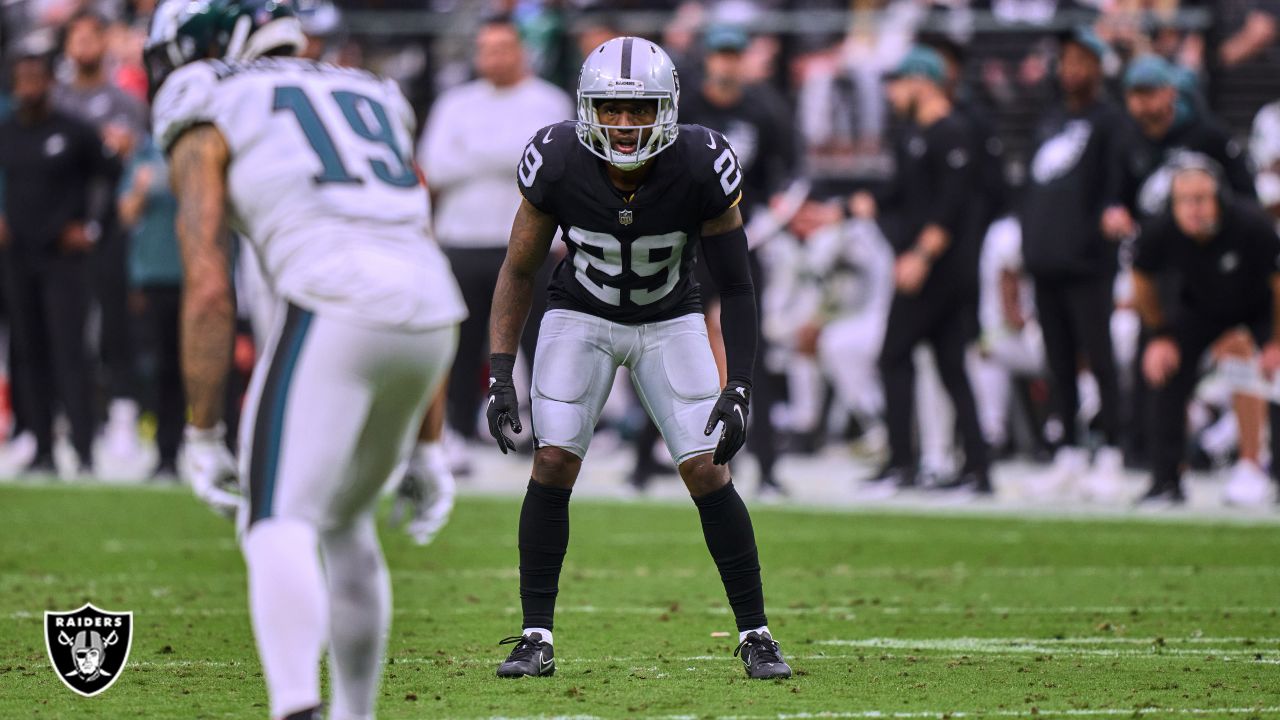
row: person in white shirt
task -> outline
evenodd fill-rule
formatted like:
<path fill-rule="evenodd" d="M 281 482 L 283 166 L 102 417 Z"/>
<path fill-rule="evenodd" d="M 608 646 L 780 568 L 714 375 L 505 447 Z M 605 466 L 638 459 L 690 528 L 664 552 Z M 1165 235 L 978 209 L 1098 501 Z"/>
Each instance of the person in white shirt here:
<path fill-rule="evenodd" d="M 573 117 L 572 101 L 561 89 L 530 74 L 518 30 L 508 17 L 489 19 L 477 32 L 475 63 L 478 79 L 442 93 L 430 113 L 418 153 L 434 202 L 436 236 L 446 252 L 463 293 L 470 314 L 461 327 L 458 352 L 448 389 L 448 419 L 450 427 L 465 439 L 475 437 L 485 377 L 477 373 L 487 360 L 486 340 L 493 289 L 506 252 L 511 222 L 522 199 L 511 175 L 535 130 Z M 545 306 L 545 297 L 535 297 L 522 349 L 531 363 L 538 321 Z M 539 281 L 534 286 L 544 288 L 547 282 Z"/>

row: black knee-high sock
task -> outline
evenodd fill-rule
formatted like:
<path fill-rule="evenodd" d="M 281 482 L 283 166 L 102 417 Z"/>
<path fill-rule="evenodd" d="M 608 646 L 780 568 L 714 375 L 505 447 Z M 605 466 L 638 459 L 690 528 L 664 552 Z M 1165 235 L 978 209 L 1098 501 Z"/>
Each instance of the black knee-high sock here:
<path fill-rule="evenodd" d="M 740 632 L 755 629 L 767 624 L 765 612 L 759 561 L 752 524 L 747 508 L 731 481 L 726 486 L 704 496 L 693 498 L 700 515 L 706 543 L 719 571 Z"/>
<path fill-rule="evenodd" d="M 558 589 L 558 580 L 569 540 L 569 505 L 571 490 L 544 486 L 530 479 L 522 507 L 518 531 L 520 564 L 520 594 L 525 628 L 536 627 L 552 630 L 554 610 Z"/>

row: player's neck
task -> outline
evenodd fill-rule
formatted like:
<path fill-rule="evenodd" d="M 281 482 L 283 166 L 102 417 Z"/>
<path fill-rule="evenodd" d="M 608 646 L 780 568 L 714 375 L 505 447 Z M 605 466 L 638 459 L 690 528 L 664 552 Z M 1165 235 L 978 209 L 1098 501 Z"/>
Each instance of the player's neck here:
<path fill-rule="evenodd" d="M 20 104 L 15 111 L 15 114 L 22 125 L 29 126 L 39 124 L 49 117 L 50 113 L 51 105 L 47 97 L 38 103 L 26 104 Z"/>
<path fill-rule="evenodd" d="M 623 192 L 635 192 L 647 177 L 653 165 L 653 159 L 651 158 L 638 168 L 631 170 L 622 170 L 610 163 L 606 163 L 606 174 L 614 187 Z"/>
<path fill-rule="evenodd" d="M 82 90 L 90 90 L 95 89 L 105 84 L 106 78 L 102 65 L 91 68 L 78 68 L 72 81 L 73 86 L 77 89 Z"/>
<path fill-rule="evenodd" d="M 1081 113 L 1093 106 L 1096 102 L 1099 94 L 1099 88 L 1095 85 L 1091 84 L 1075 92 L 1066 94 L 1066 105 L 1069 112 L 1076 113 Z"/>

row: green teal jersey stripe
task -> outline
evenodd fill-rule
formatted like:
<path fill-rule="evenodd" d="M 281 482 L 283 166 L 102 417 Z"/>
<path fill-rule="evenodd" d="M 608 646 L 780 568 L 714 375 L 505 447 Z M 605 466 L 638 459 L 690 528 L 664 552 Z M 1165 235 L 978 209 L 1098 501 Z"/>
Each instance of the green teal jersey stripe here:
<path fill-rule="evenodd" d="M 284 325 L 265 379 L 255 422 L 250 462 L 250 524 L 271 516 L 283 439 L 286 406 L 292 381 L 310 323 L 314 316 L 311 312 L 289 303 Z"/>

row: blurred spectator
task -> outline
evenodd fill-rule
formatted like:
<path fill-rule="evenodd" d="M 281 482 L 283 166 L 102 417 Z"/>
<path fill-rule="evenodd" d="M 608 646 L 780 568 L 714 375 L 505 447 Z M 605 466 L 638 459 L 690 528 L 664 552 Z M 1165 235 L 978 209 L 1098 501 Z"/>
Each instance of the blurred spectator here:
<path fill-rule="evenodd" d="M 1280 100 L 1269 104 L 1259 111 L 1253 123 L 1250 138 L 1250 150 L 1253 164 L 1257 172 L 1256 187 L 1260 202 L 1276 221 L 1280 224 Z"/>
<path fill-rule="evenodd" d="M 1044 115 L 1036 131 L 1034 152 L 1020 215 L 1026 268 L 1035 281 L 1035 303 L 1050 373 L 1055 407 L 1064 430 L 1051 472 L 1040 479 L 1040 491 L 1046 495 L 1081 484 L 1082 491 L 1097 496 L 1112 495 L 1119 483 L 1124 461 L 1120 452 L 1120 402 L 1118 378 L 1110 331 L 1117 246 L 1102 234 L 1101 223 L 1109 192 L 1119 181 L 1115 160 L 1126 129 L 1124 114 L 1103 95 L 1101 66 L 1109 50 L 1091 30 L 1081 27 L 1062 37 L 1058 76 L 1063 101 Z M 1089 473 L 1090 459 L 1077 427 L 1080 405 L 1076 382 L 1082 357 L 1098 383 L 1101 405 L 1099 426 L 1103 444 Z"/>
<path fill-rule="evenodd" d="M 139 375 L 143 382 L 145 407 L 156 417 L 156 440 L 159 458 L 154 474 L 160 477 L 177 478 L 177 456 L 186 410 L 181 374 L 179 337 L 182 273 L 181 260 L 174 231 L 176 216 L 176 200 L 170 190 L 167 164 L 160 150 L 148 136 L 132 158 L 120 188 L 119 217 L 130 238 L 129 259 L 130 298 L 139 341 Z"/>
<path fill-rule="evenodd" d="M 799 364 L 806 369 L 789 373 L 789 399 L 796 431 L 813 431 L 821 420 L 821 397 L 814 397 L 806 366 L 813 366 L 832 386 L 843 409 L 857 420 L 868 446 L 882 446 L 884 441 L 884 400 L 877 363 L 893 292 L 892 282 L 893 252 L 874 222 L 861 219 L 843 220 L 839 206 L 806 200 L 784 231 L 761 247 L 767 280 L 762 306 L 764 337 L 774 346 L 788 350 L 788 370 Z"/>
<path fill-rule="evenodd" d="M 706 33 L 703 44 L 706 49 L 701 84 L 681 102 L 681 121 L 705 126 L 723 133 L 737 155 L 743 174 L 741 206 L 744 220 L 750 222 L 759 207 L 769 203 L 771 196 L 781 191 L 793 175 L 796 163 L 795 132 L 789 107 L 770 85 L 748 82 L 742 58 L 750 43 L 747 33 L 735 25 L 713 25 Z M 782 491 L 774 473 L 777 456 L 777 443 L 770 417 L 779 396 L 778 379 L 770 376 L 765 358 L 766 344 L 757 344 L 756 375 L 753 396 L 757 419 L 750 424 L 746 448 L 759 462 L 761 488 Z M 753 276 L 763 277 L 758 254 L 751 256 Z M 713 335 L 718 336 L 717 309 L 709 308 Z M 708 278 L 699 277 L 700 283 L 708 289 L 716 286 Z M 756 289 L 758 306 L 762 305 L 763 282 Z M 643 452 L 639 456 L 646 458 L 652 454 Z"/>
<path fill-rule="evenodd" d="M 896 147 L 896 172 L 891 186 L 876 200 L 861 192 L 852 199 L 854 215 L 870 218 L 881 208 L 881 226 L 895 251 L 894 282 L 896 288 L 878 366 L 884 383 L 890 450 L 890 460 L 874 481 L 889 488 L 914 485 L 918 460 L 913 448 L 912 417 L 915 377 L 912 355 L 918 343 L 929 342 L 940 375 L 955 408 L 965 456 L 964 465 L 955 479 L 942 485 L 945 489 L 962 489 L 984 495 L 991 493 L 987 446 L 982 434 L 965 365 L 965 350 L 976 329 L 977 254 L 981 236 L 981 207 L 969 200 L 978 180 L 972 131 L 956 113 L 946 93 L 945 63 L 935 50 L 915 46 L 889 77 L 888 98 L 895 113 L 907 123 Z"/>
<path fill-rule="evenodd" d="M 996 134 L 991 109 L 982 105 L 964 81 L 965 51 L 961 45 L 946 35 L 929 34 L 921 36 L 921 44 L 934 49 L 944 61 L 946 73 L 945 89 L 956 113 L 965 120 L 974 136 L 978 185 L 977 200 L 983 204 L 980 223 L 984 229 L 997 218 L 1009 211 L 1004 164 L 1004 143 Z"/>
<path fill-rule="evenodd" d="M 984 239 L 979 268 L 980 284 L 979 307 L 980 340 L 975 352 L 970 353 L 970 372 L 984 436 L 992 447 L 1012 450 L 1011 412 L 1014 402 L 1016 381 L 1042 376 L 1044 367 L 1044 347 L 1034 301 L 1034 288 L 1023 263 L 1021 225 L 1015 217 L 1007 216 L 991 224 Z M 1042 432 L 1032 417 L 1033 426 L 1029 428 L 1033 450 L 1038 450 Z"/>
<path fill-rule="evenodd" d="M 1245 161 L 1244 148 L 1211 118 L 1193 115 L 1178 116 L 1177 107 L 1177 76 L 1166 60 L 1153 55 L 1144 55 L 1135 59 L 1125 72 L 1124 82 L 1126 105 L 1134 131 L 1119 144 L 1121 179 L 1111 199 L 1113 203 L 1103 215 L 1103 232 L 1113 239 L 1125 237 L 1135 231 L 1134 216 L 1149 217 L 1159 213 L 1167 204 L 1171 173 L 1168 163 L 1184 150 L 1204 154 L 1224 168 L 1226 182 L 1238 196 L 1255 198 L 1252 176 Z"/>
<path fill-rule="evenodd" d="M 71 438 L 81 472 L 91 467 L 93 431 L 91 371 L 84 343 L 89 298 L 88 257 L 99 239 L 111 205 L 110 182 L 117 169 L 106 159 L 102 143 L 92 127 L 52 107 L 52 68 L 46 57 L 22 57 L 13 65 L 13 93 L 18 106 L 15 114 L 0 124 L 0 169 L 4 176 L 4 218 L 0 223 L 0 243 L 6 254 L 4 286 L 13 339 L 20 359 L 11 382 L 38 446 L 31 471 L 53 471 L 53 423 L 56 399 L 71 425 Z"/>
<path fill-rule="evenodd" d="M 703 41 L 706 49 L 701 85 L 685 91 L 680 110 L 681 121 L 705 126 L 722 132 L 731 144 L 744 171 L 742 208 L 747 221 L 757 206 L 767 204 L 773 194 L 782 191 L 795 172 L 797 163 L 796 133 L 789 105 L 770 85 L 748 82 L 743 68 L 743 55 L 751 40 L 745 31 L 735 26 L 722 25 L 710 27 Z"/>
<path fill-rule="evenodd" d="M 1235 198 L 1221 178 L 1217 164 L 1201 155 L 1185 154 L 1172 171 L 1170 209 L 1143 227 L 1134 264 L 1135 299 L 1150 340 L 1142 356 L 1142 373 L 1152 389 L 1150 424 L 1153 481 L 1142 502 L 1150 504 L 1179 504 L 1185 501 L 1180 479 L 1186 444 L 1187 404 L 1200 376 L 1201 356 L 1225 334 L 1242 326 L 1262 348 L 1261 369 L 1268 378 L 1280 369 L 1280 243 L 1271 221 L 1249 201 Z M 1241 434 L 1238 461 L 1225 488 L 1228 502 L 1254 505 L 1263 501 L 1271 484 L 1260 468 L 1260 437 Z M 1156 272 L 1175 275 L 1182 289 L 1170 303 L 1164 300 L 1154 284 Z M 1237 404 L 1237 413 L 1252 413 L 1260 425 L 1263 408 L 1261 399 L 1251 397 L 1252 403 Z M 1246 346 L 1245 355 L 1255 352 Z"/>
<path fill-rule="evenodd" d="M 1126 70 L 1123 81 L 1130 128 L 1119 145 L 1120 182 L 1109 194 L 1109 207 L 1103 213 L 1102 228 L 1104 235 L 1117 240 L 1132 237 L 1138 229 L 1134 217 L 1142 220 L 1159 214 L 1167 208 L 1173 163 L 1189 152 L 1207 155 L 1225 170 L 1224 181 L 1238 197 L 1254 198 L 1253 180 L 1245 161 L 1243 147 L 1210 117 L 1178 112 L 1177 75 L 1167 61 L 1155 55 L 1143 55 L 1134 59 Z M 1130 421 L 1127 428 L 1126 451 L 1132 460 L 1140 462 L 1152 449 L 1146 436 L 1147 424 L 1140 422 L 1147 404 L 1147 386 L 1139 366 L 1132 373 L 1135 379 L 1129 401 Z M 1144 337 L 1137 338 L 1133 363 L 1140 364 L 1144 351 Z M 1256 427 L 1249 430 L 1249 435 L 1260 431 Z"/>
<path fill-rule="evenodd" d="M 1217 60 L 1224 69 L 1232 69 L 1261 57 L 1274 47 L 1279 30 L 1280 3 L 1273 0 L 1216 0 L 1212 4 L 1215 11 L 1214 25 L 1217 39 L 1216 48 Z"/>
<path fill-rule="evenodd" d="M 487 359 L 487 332 L 493 288 L 506 253 L 511 223 L 521 199 L 513 176 L 526 144 L 539 128 L 573 117 L 573 105 L 561 90 L 529 73 L 517 28 L 505 17 L 488 21 L 477 33 L 475 63 L 480 79 L 446 91 L 433 106 L 418 153 L 434 199 L 435 232 L 451 263 L 468 307 L 469 318 L 461 324 L 458 353 L 448 388 L 450 426 L 464 438 L 475 437 L 485 376 L 481 375 Z M 539 321 L 545 304 L 545 280 L 539 280 L 523 344 L 526 357 L 531 360 Z"/>
<path fill-rule="evenodd" d="M 101 320 L 99 347 L 106 378 L 106 394 L 109 401 L 105 431 L 106 449 L 115 459 L 136 458 L 138 451 L 134 345 L 127 307 L 127 241 L 117 224 L 113 205 L 103 224 L 101 238 L 92 252 L 92 271 Z M 106 62 L 108 20 L 94 13 L 81 13 L 69 20 L 65 30 L 65 54 L 74 72 L 73 80 L 57 87 L 53 95 L 56 107 L 95 126 L 101 134 L 104 147 L 116 159 L 117 167 L 128 161 L 138 140 L 146 135 L 148 123 L 147 110 L 141 103 L 111 82 Z M 118 176 L 111 181 L 113 197 Z"/>

